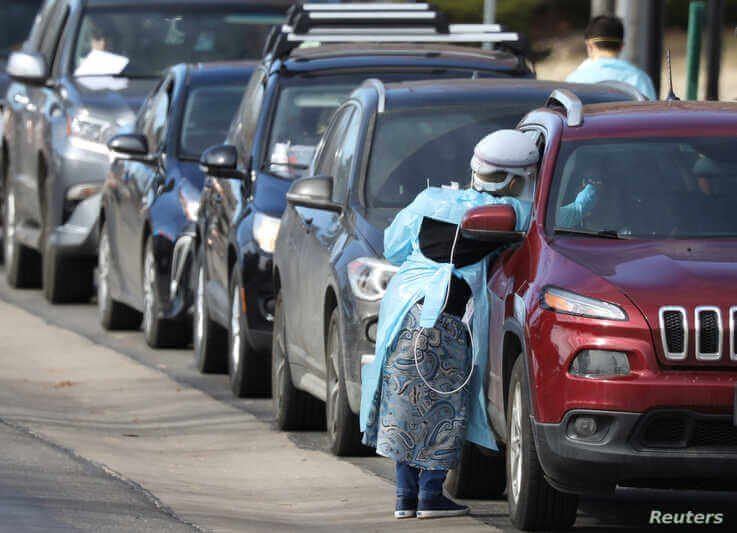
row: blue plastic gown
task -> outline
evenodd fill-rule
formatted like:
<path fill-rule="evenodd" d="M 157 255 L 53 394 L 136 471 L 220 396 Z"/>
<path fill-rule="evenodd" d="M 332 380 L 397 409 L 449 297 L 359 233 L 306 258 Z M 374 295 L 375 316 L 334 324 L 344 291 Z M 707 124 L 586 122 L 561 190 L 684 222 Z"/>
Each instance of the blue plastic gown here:
<path fill-rule="evenodd" d="M 429 188 L 419 194 L 411 204 L 400 212 L 384 233 L 384 255 L 389 262 L 402 266 L 390 282 L 380 307 L 375 360 L 362 368 L 362 391 L 360 421 L 361 431 L 366 431 L 371 407 L 378 408 L 381 377 L 388 350 L 399 331 L 405 316 L 415 303 L 424 297 L 424 303 L 420 321 L 422 327 L 432 328 L 442 311 L 451 274 L 466 280 L 471 289 L 474 303 L 472 330 L 476 363 L 470 383 L 472 402 L 466 440 L 493 450 L 498 450 L 486 417 L 486 402 L 482 385 L 487 366 L 488 348 L 489 307 L 487 288 L 487 260 L 457 269 L 450 263 L 439 263 L 428 259 L 420 252 L 419 235 L 422 219 L 426 217 L 449 223 L 459 224 L 468 209 L 489 204 L 509 204 L 516 212 L 518 230 L 526 229 L 531 205 L 514 198 L 499 198 L 470 189 L 460 190 Z"/>
<path fill-rule="evenodd" d="M 619 81 L 627 83 L 635 87 L 650 100 L 657 99 L 651 78 L 643 71 L 626 61 L 618 58 L 606 58 L 590 59 L 584 61 L 566 78 L 566 82 L 583 83 L 596 83 L 606 81 Z"/>

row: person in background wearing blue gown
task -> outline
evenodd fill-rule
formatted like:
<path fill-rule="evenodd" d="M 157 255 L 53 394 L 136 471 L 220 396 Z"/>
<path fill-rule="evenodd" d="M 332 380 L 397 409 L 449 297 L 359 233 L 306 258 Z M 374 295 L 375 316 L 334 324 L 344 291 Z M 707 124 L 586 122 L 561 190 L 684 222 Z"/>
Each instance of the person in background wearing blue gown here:
<path fill-rule="evenodd" d="M 458 465 L 464 441 L 468 441 L 493 450 L 498 450 L 487 420 L 483 384 L 487 364 L 488 346 L 489 303 L 486 288 L 488 255 L 494 250 L 487 244 L 463 239 L 457 227 L 470 208 L 492 204 L 508 204 L 515 210 L 517 230 L 524 230 L 528 226 L 533 186 L 540 152 L 533 137 L 515 130 L 500 130 L 485 137 L 476 146 L 472 160 L 472 186 L 467 189 L 429 187 L 397 215 L 384 234 L 384 255 L 388 261 L 401 267 L 390 282 L 380 308 L 375 359 L 362 367 L 361 427 L 364 444 L 377 448 L 377 453 L 396 461 L 396 518 L 429 518 L 467 514 L 468 507 L 457 504 L 443 495 L 442 488 L 447 472 Z"/>
<path fill-rule="evenodd" d="M 592 18 L 585 31 L 585 41 L 588 58 L 583 62 L 565 79 L 569 82 L 580 83 L 595 83 L 609 81 L 618 81 L 630 84 L 640 91 L 645 97 L 651 100 L 657 99 L 651 78 L 645 72 L 619 57 L 623 45 L 624 35 L 624 28 L 620 18 L 603 15 Z"/>

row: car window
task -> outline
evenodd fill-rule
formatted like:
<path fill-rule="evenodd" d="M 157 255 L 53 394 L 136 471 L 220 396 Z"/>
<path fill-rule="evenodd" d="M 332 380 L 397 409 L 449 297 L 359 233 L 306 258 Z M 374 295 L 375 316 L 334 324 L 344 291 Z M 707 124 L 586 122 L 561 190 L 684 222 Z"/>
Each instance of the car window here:
<path fill-rule="evenodd" d="M 86 8 L 82 18 L 72 59 L 71 70 L 78 76 L 123 75 L 129 77 L 156 77 L 169 65 L 180 63 L 193 63 L 230 60 L 255 59 L 261 57 L 263 44 L 272 25 L 280 23 L 284 16 L 274 9 L 234 3 L 222 4 L 204 2 L 179 4 L 153 2 L 149 5 L 100 5 Z"/>
<path fill-rule="evenodd" d="M 47 27 L 52 13 L 58 5 L 57 0 L 46 0 L 36 16 L 28 39 L 28 42 L 32 50 L 39 51 L 41 46 L 41 39 L 45 36 Z"/>
<path fill-rule="evenodd" d="M 142 133 L 146 136 L 150 151 L 153 153 L 158 153 L 165 150 L 165 143 L 172 84 L 171 80 L 166 80 L 152 97 L 143 119 L 143 126 Z"/>
<path fill-rule="evenodd" d="M 334 177 L 334 173 L 338 157 L 338 153 L 344 136 L 347 125 L 353 112 L 353 107 L 347 107 L 338 111 L 331 121 L 330 126 L 325 135 L 315 168 L 316 175 L 324 175 Z"/>
<path fill-rule="evenodd" d="M 202 152 L 209 147 L 223 142 L 227 134 L 231 120 L 242 98 L 244 89 L 243 85 L 223 85 L 225 86 L 199 87 L 190 89 L 184 111 L 181 129 L 179 147 L 179 158 L 198 160 Z"/>
<path fill-rule="evenodd" d="M 502 128 L 513 128 L 529 110 L 541 104 L 539 97 L 521 96 L 511 101 L 492 100 L 488 103 L 472 105 L 448 105 L 392 111 L 378 115 L 373 138 L 364 189 L 366 207 L 401 208 L 408 204 L 427 186 L 440 186 L 456 182 L 462 187 L 470 182 L 470 160 L 475 146 L 479 140 L 489 133 Z"/>
<path fill-rule="evenodd" d="M 289 179 L 295 179 L 305 174 L 314 156 L 317 146 L 335 111 L 344 101 L 353 89 L 360 84 L 365 74 L 356 76 L 341 76 L 318 78 L 309 81 L 305 79 L 295 80 L 289 85 L 281 88 L 269 136 L 267 170 L 275 175 Z"/>
<path fill-rule="evenodd" d="M 346 119 L 346 126 L 342 135 L 342 141 L 339 145 L 338 150 L 335 157 L 332 174 L 334 178 L 333 197 L 333 201 L 341 203 L 345 201 L 349 181 L 356 154 L 360 132 L 360 114 L 358 110 L 355 106 L 351 106 L 351 111 Z"/>
<path fill-rule="evenodd" d="M 0 57 L 7 58 L 11 52 L 19 50 L 28 36 L 32 25 L 41 4 L 41 0 L 7 0 L 0 3 Z"/>
<path fill-rule="evenodd" d="M 241 168 L 245 168 L 249 165 L 247 160 L 250 156 L 264 96 L 264 72 L 259 68 L 251 77 L 247 86 L 237 114 L 237 118 L 234 122 L 228 137 L 238 150 Z"/>
<path fill-rule="evenodd" d="M 45 57 L 49 65 L 53 63 L 60 38 L 65 23 L 68 17 L 69 9 L 64 2 L 59 2 L 50 15 L 49 21 L 41 41 L 39 50 Z"/>
<path fill-rule="evenodd" d="M 735 137 L 694 136 L 672 138 L 600 139 L 585 141 L 563 141 L 557 158 L 548 221 L 550 227 L 590 233 L 606 232 L 628 238 L 682 238 L 737 237 L 737 219 L 734 215 L 734 207 L 737 203 L 737 153 L 734 149 Z"/>

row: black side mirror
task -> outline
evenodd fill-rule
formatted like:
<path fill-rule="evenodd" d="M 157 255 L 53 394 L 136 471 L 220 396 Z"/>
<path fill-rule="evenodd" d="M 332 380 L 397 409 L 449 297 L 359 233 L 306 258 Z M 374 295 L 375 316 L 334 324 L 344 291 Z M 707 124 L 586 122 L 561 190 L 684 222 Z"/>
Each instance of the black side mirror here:
<path fill-rule="evenodd" d="M 200 168 L 206 174 L 217 178 L 238 179 L 243 179 L 244 175 L 237 168 L 238 155 L 236 147 L 230 145 L 224 144 L 211 147 L 204 151 L 200 159 Z"/>
<path fill-rule="evenodd" d="M 338 212 L 342 211 L 342 206 L 332 200 L 333 186 L 333 178 L 330 176 L 315 176 L 296 180 L 292 185 L 287 193 L 287 202 L 292 205 Z"/>
<path fill-rule="evenodd" d="M 156 159 L 150 155 L 147 139 L 144 135 L 135 133 L 130 134 L 121 134 L 113 136 L 108 142 L 108 149 L 115 154 L 123 155 L 132 160 L 147 163 L 152 163 Z"/>

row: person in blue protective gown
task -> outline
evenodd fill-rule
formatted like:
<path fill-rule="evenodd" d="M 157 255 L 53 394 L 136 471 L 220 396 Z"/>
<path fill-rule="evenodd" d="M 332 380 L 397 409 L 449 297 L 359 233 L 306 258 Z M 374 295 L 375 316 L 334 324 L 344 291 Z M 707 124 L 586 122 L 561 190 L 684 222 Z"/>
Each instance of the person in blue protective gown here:
<path fill-rule="evenodd" d="M 651 78 L 645 72 L 619 57 L 623 45 L 624 35 L 624 28 L 620 18 L 603 15 L 592 19 L 585 30 L 585 40 L 588 58 L 567 77 L 565 81 L 577 83 L 595 83 L 609 81 L 620 81 L 631 85 L 637 89 L 646 97 L 651 100 L 657 99 Z"/>
<path fill-rule="evenodd" d="M 442 488 L 447 472 L 459 463 L 462 447 L 466 440 L 493 450 L 497 449 L 488 421 L 482 387 L 487 364 L 489 305 L 486 288 L 489 245 L 463 239 L 458 228 L 465 213 L 471 208 L 492 204 L 509 204 L 515 211 L 518 231 L 526 228 L 530 214 L 533 183 L 540 153 L 533 137 L 516 130 L 500 130 L 484 138 L 476 146 L 472 160 L 472 187 L 464 190 L 429 187 L 397 215 L 384 234 L 384 255 L 388 261 L 401 267 L 390 282 L 380 308 L 375 358 L 362 368 L 362 394 L 360 424 L 365 444 L 376 448 L 377 453 L 395 461 L 397 483 L 395 517 L 427 518 L 465 514 L 469 509 L 443 496 Z"/>

